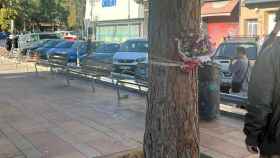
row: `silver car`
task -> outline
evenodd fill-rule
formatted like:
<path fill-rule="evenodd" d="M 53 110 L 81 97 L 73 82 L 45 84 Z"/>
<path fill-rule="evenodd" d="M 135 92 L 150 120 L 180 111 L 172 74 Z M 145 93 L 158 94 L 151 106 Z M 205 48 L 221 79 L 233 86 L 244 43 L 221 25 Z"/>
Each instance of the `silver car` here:
<path fill-rule="evenodd" d="M 223 92 L 229 92 L 230 87 L 231 89 L 232 78 L 232 74 L 229 70 L 229 67 L 231 59 L 236 58 L 236 51 L 238 47 L 242 47 L 245 48 L 248 58 L 250 61 L 251 68 L 253 66 L 256 60 L 258 54 L 257 47 L 258 49 L 256 42 L 235 41 L 226 41 L 221 44 L 220 45 L 217 49 L 214 56 L 214 62 L 218 64 L 220 68 L 221 86 L 222 93 Z"/>

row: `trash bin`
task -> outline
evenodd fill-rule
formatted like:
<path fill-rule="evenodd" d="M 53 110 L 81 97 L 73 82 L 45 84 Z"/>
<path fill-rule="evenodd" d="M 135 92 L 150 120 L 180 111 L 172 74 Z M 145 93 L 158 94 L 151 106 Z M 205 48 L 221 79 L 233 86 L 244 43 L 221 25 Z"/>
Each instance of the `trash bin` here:
<path fill-rule="evenodd" d="M 203 65 L 199 68 L 199 88 L 198 92 L 199 110 L 200 119 L 210 121 L 215 119 L 219 116 L 220 100 L 220 81 L 219 68 L 217 64 L 212 63 L 208 63 Z"/>

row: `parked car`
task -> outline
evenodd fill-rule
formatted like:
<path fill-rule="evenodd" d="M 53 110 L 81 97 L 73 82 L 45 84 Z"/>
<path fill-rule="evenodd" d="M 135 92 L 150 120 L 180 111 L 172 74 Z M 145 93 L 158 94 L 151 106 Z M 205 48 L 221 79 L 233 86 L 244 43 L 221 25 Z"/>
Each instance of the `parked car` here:
<path fill-rule="evenodd" d="M 34 42 L 46 39 L 60 39 L 62 38 L 58 35 L 60 34 L 49 32 L 42 32 L 40 33 L 31 33 L 20 35 L 19 36 L 19 41 L 18 39 L 19 47 L 19 48 L 23 49 L 26 48 L 31 47 L 31 46 Z"/>
<path fill-rule="evenodd" d="M 229 92 L 230 88 L 231 88 L 232 78 L 232 74 L 229 70 L 230 60 L 234 58 L 236 58 L 236 51 L 238 47 L 242 47 L 245 48 L 251 67 L 253 66 L 255 62 L 258 55 L 258 47 L 256 41 L 252 39 L 242 39 L 236 38 L 238 39 L 234 39 L 226 40 L 220 44 L 215 53 L 214 58 L 214 62 L 218 64 L 220 67 L 221 87 L 222 92 Z"/>
<path fill-rule="evenodd" d="M 102 62 L 111 63 L 111 65 L 113 61 L 113 57 L 116 52 L 120 49 L 120 44 L 114 43 L 109 43 L 107 44 L 103 44 L 97 48 L 95 52 L 89 55 L 87 58 L 91 58 L 93 61 Z"/>
<path fill-rule="evenodd" d="M 9 37 L 10 33 L 6 32 L 0 32 L 0 40 L 7 39 Z"/>
<path fill-rule="evenodd" d="M 34 50 L 34 53 L 37 53 L 41 59 L 47 59 L 47 52 L 51 49 L 53 48 L 60 43 L 64 41 L 65 40 L 59 39 L 53 39 L 55 40 L 50 40 L 47 42 L 41 47 Z"/>
<path fill-rule="evenodd" d="M 70 49 L 74 49 L 71 47 L 73 46 L 75 42 L 73 41 L 64 41 L 62 42 L 61 42 L 54 47 L 52 48 L 47 51 L 47 56 L 53 53 L 56 53 L 65 52 Z"/>
<path fill-rule="evenodd" d="M 147 64 L 148 62 L 148 41 L 144 39 L 133 39 L 125 42 L 121 45 L 120 49 L 113 57 L 113 70 L 112 75 L 125 75 L 134 76 L 136 72 L 137 66 L 137 64 L 142 63 Z"/>
<path fill-rule="evenodd" d="M 77 57 L 78 55 L 80 60 L 81 59 L 87 56 L 88 56 L 88 52 L 90 54 L 96 50 L 96 46 L 99 44 L 96 42 L 91 42 L 89 43 L 85 41 L 66 41 L 56 46 L 59 48 L 54 48 L 48 51 L 48 54 L 54 53 L 63 54 L 67 54 L 69 59 L 69 62 L 74 63 L 77 61 Z M 71 47 L 70 45 L 71 42 Z"/>
<path fill-rule="evenodd" d="M 30 47 L 24 48 L 21 50 L 22 54 L 25 55 L 29 54 L 33 54 L 34 50 L 38 48 L 43 47 L 45 43 L 46 44 L 49 40 L 50 39 L 43 39 L 45 40 L 40 40 L 33 43 L 32 44 Z"/>

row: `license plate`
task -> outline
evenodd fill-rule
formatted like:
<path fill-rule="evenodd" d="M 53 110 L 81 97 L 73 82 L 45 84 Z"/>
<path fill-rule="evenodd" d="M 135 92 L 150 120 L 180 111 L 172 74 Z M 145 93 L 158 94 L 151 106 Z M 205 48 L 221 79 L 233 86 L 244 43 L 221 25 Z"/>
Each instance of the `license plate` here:
<path fill-rule="evenodd" d="M 127 70 L 132 69 L 128 66 L 120 66 L 119 68 L 123 70 Z"/>

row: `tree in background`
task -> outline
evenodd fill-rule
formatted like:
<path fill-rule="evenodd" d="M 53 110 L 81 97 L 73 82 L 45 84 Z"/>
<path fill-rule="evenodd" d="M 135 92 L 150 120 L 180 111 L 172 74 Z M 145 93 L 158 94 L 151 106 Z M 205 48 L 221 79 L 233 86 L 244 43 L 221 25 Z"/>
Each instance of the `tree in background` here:
<path fill-rule="evenodd" d="M 77 7 L 74 0 L 68 0 L 67 7 L 69 11 L 69 14 L 67 20 L 67 24 L 69 29 L 71 30 L 77 28 L 78 23 L 77 22 Z"/>
<path fill-rule="evenodd" d="M 85 14 L 86 6 L 86 0 L 74 0 L 75 3 L 74 3 L 76 7 L 77 11 L 76 9 L 76 15 L 77 29 L 82 29 L 83 27 Z"/>
<path fill-rule="evenodd" d="M 17 30 L 31 30 L 35 27 L 37 31 L 39 29 L 42 23 L 46 23 L 54 25 L 63 25 L 67 26 L 68 10 L 65 5 L 65 0 L 1 0 L 0 5 L 0 25 L 2 29 L 8 29 L 10 26 L 10 20 L 15 20 Z"/>
<path fill-rule="evenodd" d="M 11 20 L 15 20 L 17 15 L 18 15 L 18 11 L 17 13 L 19 0 L 1 0 L 0 3 L 0 30 L 8 31 L 10 28 L 10 22 Z"/>

